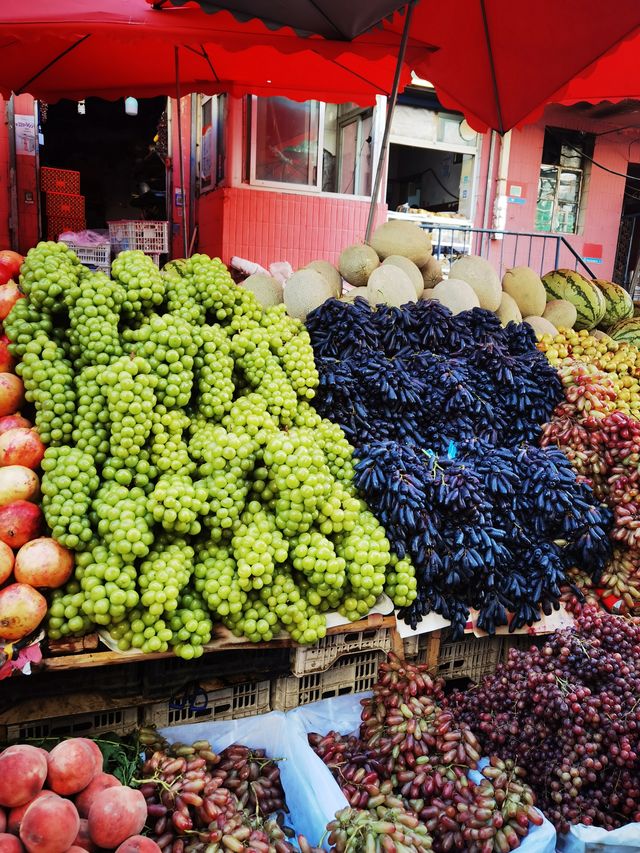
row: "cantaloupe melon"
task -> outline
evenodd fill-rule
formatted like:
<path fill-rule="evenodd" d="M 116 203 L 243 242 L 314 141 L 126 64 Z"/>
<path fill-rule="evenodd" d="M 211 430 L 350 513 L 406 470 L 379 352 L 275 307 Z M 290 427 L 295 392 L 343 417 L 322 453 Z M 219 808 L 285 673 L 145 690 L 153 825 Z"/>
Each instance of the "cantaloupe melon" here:
<path fill-rule="evenodd" d="M 435 294 L 435 288 L 426 288 L 423 292 L 420 299 L 425 301 L 430 300 L 436 299 L 437 301 L 437 297 Z"/>
<path fill-rule="evenodd" d="M 384 304 L 399 307 L 408 303 L 417 301 L 415 289 L 407 274 L 398 267 L 391 265 L 379 267 L 371 273 L 367 286 L 368 298 L 371 305 Z"/>
<path fill-rule="evenodd" d="M 487 310 L 494 312 L 498 310 L 502 294 L 502 288 L 498 274 L 489 262 L 479 256 L 467 255 L 460 258 L 452 264 L 450 271 L 450 279 L 460 279 L 467 282 L 476 293 L 481 307 Z"/>
<path fill-rule="evenodd" d="M 334 296 L 340 297 L 342 293 L 342 278 L 335 266 L 325 260 L 319 259 L 306 265 L 305 269 L 313 269 L 321 274 L 332 286 L 334 292 Z"/>
<path fill-rule="evenodd" d="M 566 300 L 560 299 L 558 300 L 552 300 L 548 302 L 542 315 L 544 319 L 546 319 L 557 328 L 572 329 L 576 322 L 577 318 L 577 309 L 572 303 Z"/>
<path fill-rule="evenodd" d="M 350 284 L 356 287 L 366 286 L 369 277 L 373 271 L 381 264 L 377 254 L 370 246 L 363 244 L 357 244 L 348 247 L 342 251 L 339 260 L 338 268 L 341 276 Z"/>
<path fill-rule="evenodd" d="M 421 268 L 421 272 L 423 279 L 425 289 L 433 289 L 439 282 L 443 280 L 442 267 L 440 262 L 433 256 L 430 256 L 425 265 Z"/>
<path fill-rule="evenodd" d="M 262 273 L 255 273 L 242 282 L 242 286 L 253 293 L 260 304 L 265 308 L 282 303 L 283 299 L 283 288 L 281 283 L 276 279 L 269 275 Z"/>
<path fill-rule="evenodd" d="M 514 299 L 508 294 L 508 293 L 503 292 L 498 310 L 495 312 L 503 326 L 505 326 L 510 322 L 521 323 L 523 318 L 519 308 Z"/>
<path fill-rule="evenodd" d="M 410 259 L 400 255 L 389 255 L 383 262 L 383 266 L 388 265 L 393 265 L 404 271 L 408 276 L 413 284 L 418 298 L 420 297 L 424 289 L 424 283 L 421 271 Z"/>
<path fill-rule="evenodd" d="M 353 302 L 358 297 L 363 298 L 368 301 L 369 295 L 367 287 L 356 287 L 346 292 L 340 299 L 340 301 L 345 302 Z"/>
<path fill-rule="evenodd" d="M 540 337 L 547 334 L 554 337 L 558 335 L 558 330 L 550 321 L 540 316 L 529 316 L 524 318 L 524 322 L 530 325 L 535 331 L 537 336 Z"/>
<path fill-rule="evenodd" d="M 532 269 L 528 267 L 515 267 L 505 271 L 502 280 L 502 289 L 514 299 L 523 317 L 528 316 L 543 316 L 547 299 L 545 288 L 539 275 Z"/>
<path fill-rule="evenodd" d="M 313 310 L 334 296 L 332 287 L 320 273 L 311 269 L 302 269 L 295 272 L 286 283 L 284 290 L 284 304 L 289 315 L 300 320 L 304 320 L 309 312 Z"/>
<path fill-rule="evenodd" d="M 464 311 L 480 307 L 480 303 L 477 294 L 471 286 L 463 280 L 451 279 L 438 283 L 433 290 L 433 296 L 440 302 L 452 311 L 453 314 L 458 314 Z"/>
<path fill-rule="evenodd" d="M 432 253 L 431 240 L 430 234 L 413 222 L 398 220 L 389 220 L 378 227 L 371 236 L 369 243 L 382 260 L 392 255 L 401 255 L 413 261 L 419 268 L 425 265 L 429 257 Z"/>

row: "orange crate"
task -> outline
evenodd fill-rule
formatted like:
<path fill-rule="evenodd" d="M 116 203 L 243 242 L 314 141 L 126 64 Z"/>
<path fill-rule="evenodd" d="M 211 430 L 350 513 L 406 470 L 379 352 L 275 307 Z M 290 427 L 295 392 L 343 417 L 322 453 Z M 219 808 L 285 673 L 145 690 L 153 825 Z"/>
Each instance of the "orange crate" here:
<path fill-rule="evenodd" d="M 46 211 L 47 217 L 66 218 L 76 220 L 85 219 L 85 197 L 81 195 L 73 194 L 46 192 Z"/>
<path fill-rule="evenodd" d="M 60 169 L 48 167 L 42 167 L 40 171 L 40 177 L 41 191 L 46 192 L 76 194 L 80 194 L 80 172 L 76 171 Z"/>
<path fill-rule="evenodd" d="M 84 218 L 75 218 L 68 216 L 61 216 L 57 217 L 48 217 L 47 222 L 47 240 L 57 240 L 59 235 L 65 231 L 76 232 L 82 231 L 86 229 L 86 222 Z"/>

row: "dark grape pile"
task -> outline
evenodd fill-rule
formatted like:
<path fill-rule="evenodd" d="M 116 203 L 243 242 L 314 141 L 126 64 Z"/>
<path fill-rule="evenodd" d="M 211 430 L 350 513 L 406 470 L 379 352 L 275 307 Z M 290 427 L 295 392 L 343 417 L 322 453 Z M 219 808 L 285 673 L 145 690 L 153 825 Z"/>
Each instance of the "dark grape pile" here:
<path fill-rule="evenodd" d="M 431 679 L 424 665 L 413 665 L 390 655 L 388 663 L 381 664 L 379 680 L 373 688 L 373 697 L 363 700 L 362 721 L 358 736 L 345 737 L 333 731 L 323 735 L 313 733 L 308 736 L 312 748 L 328 766 L 352 807 L 331 827 L 338 850 L 344 849 L 349 838 L 349 824 L 366 822 L 371 815 L 415 830 L 420 826 L 430 837 L 427 848 L 439 853 L 454 849 L 477 853 L 502 853 L 518 847 L 530 828 L 530 823 L 540 826 L 543 817 L 533 808 L 534 798 L 531 790 L 522 780 L 524 771 L 512 761 L 493 757 L 476 783 L 468 776 L 480 758 L 480 747 L 471 729 L 444 706 L 443 681 Z M 393 816 L 381 817 L 379 807 L 397 811 Z"/>
<path fill-rule="evenodd" d="M 529 651 L 510 650 L 509 660 L 470 692 L 455 694 L 450 703 L 477 733 L 483 750 L 514 758 L 526 771 L 526 781 L 535 791 L 540 808 L 559 831 L 567 832 L 571 824 L 582 823 L 611 829 L 640 819 L 640 623 L 625 618 L 604 613 L 589 605 L 582 610 L 573 627 L 554 633 L 541 648 L 532 647 Z"/>
<path fill-rule="evenodd" d="M 576 565 L 596 581 L 612 554 L 608 536 L 612 514 L 598 503 L 588 485 L 580 484 L 568 460 L 559 451 L 535 448 L 542 425 L 563 395 L 556 372 L 537 349 L 533 331 L 526 324 L 502 326 L 493 314 L 477 309 L 454 316 L 443 305 L 425 300 L 398 308 L 380 306 L 375 310 L 358 298 L 352 305 L 331 300 L 310 314 L 307 321 L 320 378 L 316 401 L 319 411 L 339 423 L 354 444 L 357 457 L 355 484 L 385 526 L 393 547 L 400 556 L 409 556 L 415 565 L 419 596 L 400 613 L 412 627 L 433 610 L 451 621 L 456 636 L 463 632 L 471 606 L 479 611 L 478 626 L 490 633 L 508 621 L 512 630 L 531 624 L 557 605 L 567 569 Z"/>

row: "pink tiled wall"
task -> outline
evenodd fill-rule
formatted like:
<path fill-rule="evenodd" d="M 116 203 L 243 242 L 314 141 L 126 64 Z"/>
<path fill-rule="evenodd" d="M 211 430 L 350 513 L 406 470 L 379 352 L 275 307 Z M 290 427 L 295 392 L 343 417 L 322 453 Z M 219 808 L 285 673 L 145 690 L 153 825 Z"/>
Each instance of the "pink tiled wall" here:
<path fill-rule="evenodd" d="M 220 256 L 227 263 L 234 254 L 267 266 L 274 261 L 286 260 L 290 262 L 294 269 L 320 257 L 336 263 L 342 249 L 364 238 L 369 205 L 363 201 L 253 189 L 248 187 L 230 187 L 216 190 L 203 196 L 199 201 L 200 251 Z M 386 219 L 386 205 L 378 205 L 376 223 Z"/>
<path fill-rule="evenodd" d="M 512 132 L 507 192 L 511 184 L 523 187 L 524 204 L 508 204 L 506 230 L 534 233 L 536 200 L 545 126 L 566 127 L 604 135 L 597 136 L 593 159 L 614 171 L 626 174 L 629 161 L 640 160 L 640 145 L 631 144 L 637 137 L 637 131 L 619 131 L 602 134 L 611 128 L 605 124 L 578 119 L 573 114 L 555 106 L 546 111 L 543 120 Z M 623 201 L 625 178 L 614 175 L 594 166 L 591 171 L 584 199 L 584 215 L 578 235 L 563 235 L 580 256 L 592 253 L 585 250 L 586 244 L 602 245 L 602 264 L 589 262 L 592 269 L 599 277 L 610 278 L 613 270 Z M 492 242 L 491 259 L 498 265 L 505 267 L 513 265 L 514 241 L 506 239 L 503 246 L 497 241 Z M 542 258 L 543 244 L 541 239 L 532 243 L 531 266 L 547 270 L 553 267 L 553 249 L 551 243 L 546 244 L 546 257 Z M 528 243 L 520 239 L 516 261 L 518 265 L 528 263 Z M 563 248 L 558 265 L 574 267 L 574 258 Z M 488 158 L 488 139 L 484 147 Z"/>

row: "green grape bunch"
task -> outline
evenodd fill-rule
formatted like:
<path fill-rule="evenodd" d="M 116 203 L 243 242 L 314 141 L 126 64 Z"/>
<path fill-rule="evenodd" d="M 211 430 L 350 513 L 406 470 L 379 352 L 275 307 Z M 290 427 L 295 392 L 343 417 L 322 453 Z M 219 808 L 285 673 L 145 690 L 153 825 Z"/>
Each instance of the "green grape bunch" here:
<path fill-rule="evenodd" d="M 79 275 L 84 271 L 75 254 L 66 244 L 48 241 L 39 243 L 27 253 L 20 271 L 20 288 L 34 307 L 48 313 L 60 313 L 64 311 L 66 300 L 73 297 L 78 284 Z"/>
<path fill-rule="evenodd" d="M 76 407 L 76 398 L 73 367 L 66 357 L 63 349 L 54 341 L 49 339 L 42 334 L 38 334 L 32 341 L 26 344 L 22 359 L 16 366 L 16 373 L 22 378 L 25 389 L 25 399 L 34 405 L 36 413 L 35 425 L 42 441 L 47 445 L 62 445 L 68 443 L 73 431 L 73 424 Z"/>
<path fill-rule="evenodd" d="M 84 550 L 94 537 L 90 522 L 89 513 L 94 495 L 98 489 L 100 483 L 93 457 L 79 449 L 67 446 L 56 447 L 52 446 L 46 449 L 42 463 L 43 474 L 41 484 L 43 514 L 54 539 L 62 545 L 73 550 Z"/>
<path fill-rule="evenodd" d="M 126 295 L 121 306 L 122 315 L 126 318 L 135 318 L 141 316 L 145 312 L 154 310 L 163 303 L 165 292 L 165 281 L 152 259 L 141 251 L 135 250 L 127 250 L 118 254 L 111 266 L 112 278 L 121 285 Z"/>

